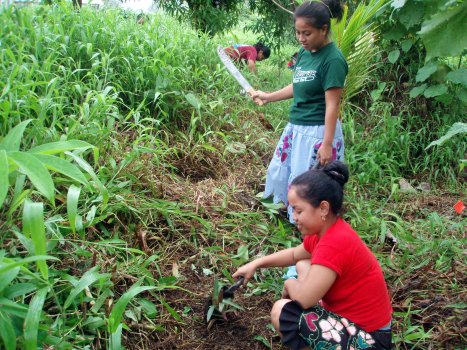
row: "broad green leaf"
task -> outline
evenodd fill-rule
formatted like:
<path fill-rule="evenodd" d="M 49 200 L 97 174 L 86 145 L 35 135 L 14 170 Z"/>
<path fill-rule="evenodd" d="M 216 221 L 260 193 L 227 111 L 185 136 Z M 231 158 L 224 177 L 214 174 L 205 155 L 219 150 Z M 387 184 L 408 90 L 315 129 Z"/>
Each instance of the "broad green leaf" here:
<path fill-rule="evenodd" d="M 425 90 L 427 86 L 427 84 L 422 84 L 422 85 L 412 88 L 409 94 L 411 98 L 413 98 L 417 97 L 422 94 Z"/>
<path fill-rule="evenodd" d="M 28 257 L 23 259 L 17 260 L 12 260 L 11 258 L 11 261 L 4 265 L 0 266 L 0 274 L 17 267 L 17 266 L 21 266 L 31 262 L 35 262 L 43 260 L 59 260 L 59 259 L 52 256 L 46 256 L 48 255 L 41 256 L 35 255 L 37 256 Z"/>
<path fill-rule="evenodd" d="M 71 228 L 73 233 L 77 232 L 76 231 L 76 221 L 78 209 L 78 202 L 80 194 L 81 188 L 71 185 L 68 191 L 67 198 L 67 212 L 70 225 Z"/>
<path fill-rule="evenodd" d="M 44 213 L 43 203 L 36 203 L 26 200 L 24 204 L 23 215 L 23 232 L 26 237 L 32 238 L 34 249 L 34 255 L 46 255 L 46 241 L 44 219 L 43 217 Z M 48 280 L 48 268 L 45 260 L 38 260 L 36 263 L 44 279 Z"/>
<path fill-rule="evenodd" d="M 185 97 L 188 102 L 196 109 L 199 110 L 201 106 L 201 104 L 198 99 L 194 94 L 190 93 L 186 94 L 185 93 Z"/>
<path fill-rule="evenodd" d="M 7 155 L 5 150 L 1 149 L 0 150 L 0 208 L 1 208 L 8 192 L 9 182 L 8 176 L 9 172 L 9 169 Z"/>
<path fill-rule="evenodd" d="M 10 317 L 6 315 L 2 312 L 0 310 L 0 336 L 2 339 L 6 350 L 15 350 L 16 348 L 16 336 L 14 328 L 12 323 Z"/>
<path fill-rule="evenodd" d="M 3 149 L 7 151 L 18 151 L 20 147 L 21 140 L 23 136 L 24 131 L 26 127 L 32 120 L 33 119 L 29 119 L 27 120 L 22 122 L 17 125 L 12 129 L 9 132 L 5 137 L 0 144 L 0 149 Z"/>
<path fill-rule="evenodd" d="M 388 55 L 388 59 L 390 63 L 394 64 L 398 59 L 400 55 L 400 51 L 398 50 L 392 50 Z"/>
<path fill-rule="evenodd" d="M 407 29 L 420 25 L 425 11 L 424 6 L 413 1 L 409 1 L 400 11 L 398 16 L 399 20 L 404 26 Z"/>
<path fill-rule="evenodd" d="M 44 195 L 50 202 L 54 207 L 54 185 L 51 176 L 48 171 L 42 163 L 34 156 L 30 154 L 23 152 L 10 152 L 10 159 L 14 161 L 19 167 L 21 172 L 25 174 L 40 193 Z"/>
<path fill-rule="evenodd" d="M 36 154 L 35 157 L 43 163 L 46 168 L 52 171 L 60 173 L 86 186 L 90 186 L 87 180 L 83 174 L 78 167 L 71 163 L 71 162 L 56 156 L 46 155 L 40 154 Z"/>
<path fill-rule="evenodd" d="M 68 141 L 63 141 L 53 142 L 45 144 L 40 145 L 33 148 L 28 151 L 29 153 L 40 154 L 46 154 L 50 155 L 60 153 L 67 151 L 76 150 L 84 150 L 95 147 L 94 146 L 86 142 L 78 140 L 70 140 Z"/>
<path fill-rule="evenodd" d="M 403 51 L 404 52 L 408 52 L 412 46 L 413 45 L 411 40 L 405 40 L 401 42 L 401 47 Z"/>
<path fill-rule="evenodd" d="M 430 98 L 442 95 L 446 93 L 447 91 L 447 86 L 444 84 L 438 84 L 436 85 L 430 86 L 424 91 L 424 95 L 426 98 Z"/>
<path fill-rule="evenodd" d="M 467 132 L 467 123 L 458 122 L 453 124 L 446 134 L 437 140 L 434 141 L 429 144 L 425 149 L 425 150 L 435 145 L 441 145 L 445 142 L 453 137 L 458 134 L 466 134 Z"/>
<path fill-rule="evenodd" d="M 24 322 L 24 337 L 26 348 L 26 350 L 37 350 L 37 343 L 38 329 L 44 303 L 49 287 L 45 287 L 39 290 L 38 290 L 36 294 L 31 300 L 26 318 Z"/>
<path fill-rule="evenodd" d="M 87 287 L 88 287 L 97 281 L 101 279 L 110 278 L 111 274 L 101 274 L 97 273 L 98 265 L 90 270 L 86 271 L 76 285 L 71 291 L 65 302 L 64 307 L 65 309 L 69 307 L 74 300 L 78 295 L 80 293 Z"/>
<path fill-rule="evenodd" d="M 406 0 L 392 0 L 391 2 L 391 6 L 395 9 L 399 9 L 403 7 L 405 4 Z"/>
<path fill-rule="evenodd" d="M 461 68 L 456 70 L 452 71 L 447 74 L 447 80 L 452 82 L 455 83 L 463 85 L 465 87 L 467 87 L 467 69 L 465 68 Z"/>
<path fill-rule="evenodd" d="M 127 305 L 130 301 L 132 299 L 138 294 L 144 291 L 155 289 L 157 287 L 151 286 L 138 286 L 133 285 L 130 289 L 121 296 L 114 306 L 109 316 L 109 329 L 110 333 L 116 332 L 119 326 L 124 312 Z"/>
<path fill-rule="evenodd" d="M 423 82 L 430 77 L 433 73 L 437 71 L 438 66 L 436 63 L 432 62 L 430 62 L 423 67 L 418 70 L 416 77 L 416 81 L 419 82 Z"/>
<path fill-rule="evenodd" d="M 427 60 L 436 57 L 453 57 L 461 55 L 467 46 L 467 32 L 465 29 L 465 23 L 467 23 L 467 2 L 463 1 L 456 6 L 449 7 L 442 11 L 436 12 L 430 19 L 423 22 L 421 29 L 418 33 L 421 37 L 427 51 Z"/>

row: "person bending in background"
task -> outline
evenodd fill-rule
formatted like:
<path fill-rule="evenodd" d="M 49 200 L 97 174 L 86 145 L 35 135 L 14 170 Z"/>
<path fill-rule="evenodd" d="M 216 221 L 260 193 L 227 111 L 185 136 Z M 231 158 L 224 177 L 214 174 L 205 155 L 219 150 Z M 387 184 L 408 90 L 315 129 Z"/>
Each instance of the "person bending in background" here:
<path fill-rule="evenodd" d="M 223 50 L 232 58 L 234 62 L 241 62 L 247 65 L 251 73 L 257 74 L 256 61 L 261 61 L 269 58 L 270 54 L 270 48 L 259 41 L 256 45 L 248 45 L 236 44 L 228 47 Z"/>
<path fill-rule="evenodd" d="M 312 2 L 305 2 L 295 10 L 294 18 L 296 37 L 302 46 L 298 52 L 294 69 L 292 83 L 281 89 L 273 92 L 255 91 L 251 96 L 257 103 L 259 98 L 263 104 L 293 98 L 289 116 L 289 122 L 284 129 L 268 168 L 263 198 L 272 196 L 275 204 L 282 202 L 287 207 L 287 194 L 290 183 L 293 179 L 313 166 L 318 160 L 323 165 L 334 159 L 344 160 L 344 138 L 338 117 L 341 96 L 348 68 L 345 58 L 329 37 L 331 22 L 331 18 L 341 19 L 343 14 L 343 8 L 339 0 L 324 0 Z M 288 215 L 292 224 L 292 208 L 288 206 Z"/>
<path fill-rule="evenodd" d="M 271 320 L 274 327 L 281 337 L 283 343 L 293 349 L 313 348 L 311 349 L 391 349 L 391 325 L 392 309 L 384 277 L 376 258 L 354 230 L 339 215 L 343 203 L 344 187 L 349 175 L 346 165 L 339 161 L 333 161 L 320 168 L 314 168 L 295 178 L 292 182 L 288 197 L 297 227 L 303 237 L 303 243 L 296 247 L 283 250 L 257 259 L 240 267 L 233 275 L 234 279 L 243 276 L 245 285 L 252 277 L 258 268 L 273 267 L 285 267 L 295 263 L 298 274 L 297 279 L 291 278 L 285 281 L 281 299 L 274 303 L 271 313 Z"/>

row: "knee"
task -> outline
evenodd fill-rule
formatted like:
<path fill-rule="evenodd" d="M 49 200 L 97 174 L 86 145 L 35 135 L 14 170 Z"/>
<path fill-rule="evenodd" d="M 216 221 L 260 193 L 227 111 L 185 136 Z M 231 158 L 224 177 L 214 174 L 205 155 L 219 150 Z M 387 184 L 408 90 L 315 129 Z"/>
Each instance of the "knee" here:
<path fill-rule="evenodd" d="M 283 306 L 287 303 L 291 301 L 290 299 L 281 299 L 277 301 L 276 301 L 273 306 L 271 310 L 271 321 L 276 331 L 279 333 L 280 327 L 279 328 L 280 322 L 280 317 L 282 310 Z"/>

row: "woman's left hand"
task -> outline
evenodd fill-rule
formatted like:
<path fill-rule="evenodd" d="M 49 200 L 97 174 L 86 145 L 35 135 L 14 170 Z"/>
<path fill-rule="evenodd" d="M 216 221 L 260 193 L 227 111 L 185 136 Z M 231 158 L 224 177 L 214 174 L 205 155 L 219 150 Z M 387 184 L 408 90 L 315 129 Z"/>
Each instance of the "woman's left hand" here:
<path fill-rule="evenodd" d="M 317 155 L 320 161 L 320 164 L 323 166 L 331 161 L 332 161 L 332 143 L 331 145 L 327 145 L 323 143 L 318 150 Z"/>

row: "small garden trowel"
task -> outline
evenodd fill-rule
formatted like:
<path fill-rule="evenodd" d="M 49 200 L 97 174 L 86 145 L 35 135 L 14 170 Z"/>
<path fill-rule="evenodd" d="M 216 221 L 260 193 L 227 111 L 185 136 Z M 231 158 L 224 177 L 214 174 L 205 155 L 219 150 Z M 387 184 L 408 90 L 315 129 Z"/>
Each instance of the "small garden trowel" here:
<path fill-rule="evenodd" d="M 234 292 L 242 285 L 244 281 L 244 277 L 240 277 L 235 283 L 230 286 L 222 286 L 220 289 L 217 279 L 215 279 L 214 284 L 214 289 L 211 296 L 207 300 L 205 307 L 205 319 L 209 329 L 212 325 L 216 319 L 219 320 L 227 320 L 226 314 L 239 309 L 243 311 L 243 308 L 232 301 L 234 296 Z"/>

